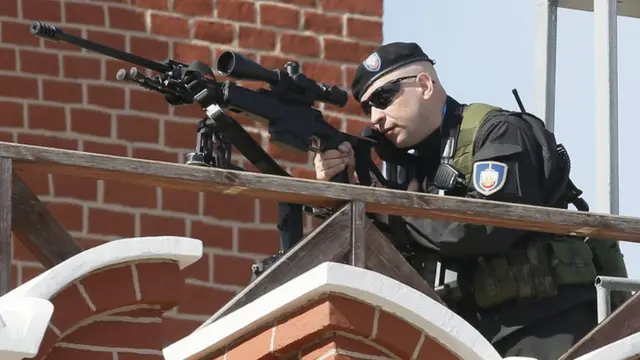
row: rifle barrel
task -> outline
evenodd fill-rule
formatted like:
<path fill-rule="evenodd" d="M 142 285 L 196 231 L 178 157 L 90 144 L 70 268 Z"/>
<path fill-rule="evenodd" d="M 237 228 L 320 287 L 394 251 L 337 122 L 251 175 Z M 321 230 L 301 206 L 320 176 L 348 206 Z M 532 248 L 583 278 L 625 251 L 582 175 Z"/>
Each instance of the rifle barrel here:
<path fill-rule="evenodd" d="M 95 52 L 133 64 L 158 72 L 166 72 L 172 69 L 167 65 L 151 60 L 120 50 L 79 37 L 66 33 L 61 29 L 53 25 L 38 21 L 31 23 L 30 30 L 31 34 L 46 39 L 56 41 L 60 41 L 74 45 Z"/>

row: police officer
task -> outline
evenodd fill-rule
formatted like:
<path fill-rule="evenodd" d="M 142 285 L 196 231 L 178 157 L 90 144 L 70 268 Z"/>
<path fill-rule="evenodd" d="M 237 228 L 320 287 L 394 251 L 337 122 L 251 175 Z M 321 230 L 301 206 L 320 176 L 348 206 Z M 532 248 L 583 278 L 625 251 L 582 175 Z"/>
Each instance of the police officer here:
<path fill-rule="evenodd" d="M 379 136 L 403 155 L 380 148 L 377 152 L 390 168 L 398 165 L 407 181 L 398 181 L 405 190 L 533 205 L 566 208 L 581 195 L 568 178 L 569 163 L 566 153 L 540 120 L 527 113 L 509 111 L 482 103 L 462 104 L 448 95 L 434 68 L 434 63 L 417 44 L 396 42 L 381 46 L 358 66 L 351 90 Z M 627 277 L 618 241 L 580 238 L 473 224 L 407 217 L 393 217 L 392 239 L 408 238 L 417 247 L 435 252 L 444 266 L 458 273 L 456 284 L 444 298 L 449 307 L 479 330 L 503 356 L 530 356 L 541 360 L 558 358 L 597 325 L 594 279 L 597 274 Z M 317 154 L 314 160 L 317 180 L 328 180 L 347 167 L 352 175 L 355 161 L 353 151 L 346 142 L 337 149 Z M 384 222 L 391 224 L 391 217 Z"/>

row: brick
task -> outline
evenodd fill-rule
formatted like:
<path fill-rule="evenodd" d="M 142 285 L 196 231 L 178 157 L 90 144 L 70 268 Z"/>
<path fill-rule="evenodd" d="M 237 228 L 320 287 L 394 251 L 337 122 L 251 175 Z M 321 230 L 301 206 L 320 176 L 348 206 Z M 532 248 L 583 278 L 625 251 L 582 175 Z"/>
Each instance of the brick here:
<path fill-rule="evenodd" d="M 256 22 L 256 7 L 254 1 L 236 0 L 217 0 L 217 17 L 223 19 L 245 22 Z"/>
<path fill-rule="evenodd" d="M 225 44 L 233 44 L 235 37 L 235 31 L 234 26 L 230 24 L 206 21 L 196 21 L 194 27 L 194 37 L 195 39 L 207 41 L 212 43 Z"/>
<path fill-rule="evenodd" d="M 216 3 L 209 0 L 174 0 L 174 8 L 176 12 L 192 16 L 197 16 L 199 15 L 209 17 L 213 16 L 213 3 Z"/>
<path fill-rule="evenodd" d="M 66 117 L 65 108 L 60 106 L 53 106 L 34 104 L 28 104 L 28 124 L 30 129 L 34 129 L 56 131 L 66 131 Z"/>
<path fill-rule="evenodd" d="M 164 124 L 165 133 L 171 135 L 166 137 L 165 141 L 165 145 L 172 148 L 193 149 L 195 148 L 197 136 L 197 129 L 195 121 L 192 123 L 165 121 Z"/>
<path fill-rule="evenodd" d="M 135 37 L 131 36 L 130 39 L 130 51 L 135 54 L 149 59 L 159 61 L 161 62 L 165 60 L 169 57 L 169 46 L 168 42 L 162 40 L 158 40 L 149 38 L 139 37 Z"/>
<path fill-rule="evenodd" d="M 116 359 L 121 360 L 164 360 L 164 357 L 162 355 L 146 354 L 135 353 L 123 352 L 118 352 L 117 354 L 118 358 Z"/>
<path fill-rule="evenodd" d="M 191 221 L 191 237 L 202 241 L 204 246 L 208 248 L 232 249 L 233 241 L 233 231 L 231 227 L 206 223 L 199 221 Z"/>
<path fill-rule="evenodd" d="M 96 321 L 65 337 L 65 342 L 92 346 L 137 349 L 158 349 L 161 345 L 161 323 L 155 323 L 129 322 L 125 323 L 118 321 Z M 104 335 L 109 333 L 109 337 Z"/>
<path fill-rule="evenodd" d="M 61 3 L 58 1 L 27 0 L 21 0 L 22 8 L 22 18 L 29 20 L 61 22 Z"/>
<path fill-rule="evenodd" d="M 26 170 L 14 169 L 16 173 L 29 188 L 37 195 L 50 195 L 49 179 L 49 175 L 45 172 Z"/>
<path fill-rule="evenodd" d="M 24 105 L 22 103 L 5 101 L 0 101 L 0 112 L 4 115 L 0 119 L 0 127 L 24 127 Z"/>
<path fill-rule="evenodd" d="M 280 353 L 285 353 L 299 347 L 310 339 L 320 334 L 330 331 L 340 331 L 363 337 L 369 337 L 373 331 L 374 313 L 374 308 L 358 301 L 337 296 L 331 296 L 306 307 L 305 311 L 299 311 L 298 314 L 288 319 L 283 319 L 276 327 L 273 351 Z"/>
<path fill-rule="evenodd" d="M 0 69 L 5 70 L 17 70 L 16 54 L 16 50 L 8 48 L 0 48 Z"/>
<path fill-rule="evenodd" d="M 157 14 L 153 13 L 155 14 L 151 14 L 150 20 L 151 24 L 151 32 L 155 34 L 169 36 L 174 37 L 178 37 L 189 38 L 189 24 L 187 19 L 175 16 L 169 16 L 161 14 Z"/>
<path fill-rule="evenodd" d="M 167 10 L 169 9 L 168 2 L 170 0 L 130 0 L 131 4 L 137 7 L 142 8 L 152 9 L 159 10 Z"/>
<path fill-rule="evenodd" d="M 411 355 L 418 344 L 421 336 L 421 331 L 416 328 L 405 321 L 385 311 L 380 311 L 378 322 L 376 335 L 374 339 L 377 343 L 396 353 L 404 355 L 404 356 Z"/>
<path fill-rule="evenodd" d="M 228 291 L 186 283 L 184 286 L 184 293 L 182 301 L 178 304 L 178 311 L 183 314 L 203 315 L 210 316 L 231 300 L 235 296 L 234 292 Z M 247 284 L 249 279 L 247 278 Z"/>
<path fill-rule="evenodd" d="M 188 278 L 206 282 L 212 282 L 212 278 L 210 268 L 210 257 L 208 254 L 204 254 L 199 260 L 192 264 L 182 270 L 181 274 L 185 279 Z"/>
<path fill-rule="evenodd" d="M 185 236 L 185 220 L 181 218 L 166 216 L 162 216 L 147 214 L 140 214 L 140 236 L 168 236 L 172 235 L 177 236 Z"/>
<path fill-rule="evenodd" d="M 112 137 L 112 123 L 111 114 L 104 111 L 92 110 L 84 108 L 70 108 L 70 115 L 71 131 L 77 133 L 97 136 L 106 137 Z"/>
<path fill-rule="evenodd" d="M 308 6 L 306 7 L 312 6 L 316 6 L 316 0 L 279 0 L 283 3 L 293 4 L 301 6 Z"/>
<path fill-rule="evenodd" d="M 140 9 L 126 8 L 124 7 L 108 6 L 108 16 L 109 22 L 108 27 L 117 29 L 144 32 L 146 31 L 144 12 Z"/>
<path fill-rule="evenodd" d="M 42 86 L 43 100 L 69 104 L 81 104 L 83 101 L 83 94 L 82 85 L 79 83 L 67 81 L 54 80 L 42 79 Z"/>
<path fill-rule="evenodd" d="M 182 43 L 176 42 L 173 47 L 173 51 L 172 58 L 177 61 L 180 61 L 186 63 L 190 63 L 194 60 L 199 60 L 207 64 L 213 64 L 213 53 L 210 47 L 199 45 L 186 43 Z"/>
<path fill-rule="evenodd" d="M 297 29 L 299 26 L 300 14 L 300 10 L 294 7 L 286 6 L 274 3 L 268 3 L 262 2 L 259 7 L 260 15 L 260 24 L 263 25 L 273 26 L 282 28 Z"/>
<path fill-rule="evenodd" d="M 251 265 L 254 264 L 254 260 L 247 258 L 242 258 L 238 257 L 215 254 L 213 261 L 213 268 L 214 282 L 220 284 L 243 286 L 247 285 L 251 276 Z"/>
<path fill-rule="evenodd" d="M 343 0 L 317 0 L 322 10 L 333 12 L 349 13 L 372 16 L 382 17 L 383 13 L 383 7 L 382 0 L 351 0 L 347 1 Z"/>
<path fill-rule="evenodd" d="M 149 186 L 106 180 L 104 183 L 104 191 L 103 200 L 105 204 L 114 204 L 142 208 L 148 208 L 153 209 L 157 207 L 157 201 L 156 188 Z"/>
<path fill-rule="evenodd" d="M 139 287 L 140 287 L 141 301 L 147 304 L 155 304 L 166 310 L 174 307 L 182 298 L 184 283 L 177 263 L 171 262 L 153 262 L 151 263 L 138 263 L 134 265 L 137 271 Z M 156 279 L 163 279 L 160 282 Z"/>
<path fill-rule="evenodd" d="M 211 193 L 205 193 L 204 198 L 204 215 L 223 220 L 231 220 L 243 222 L 253 222 L 255 218 L 254 203 L 254 199 L 249 197 L 241 197 Z M 234 206 L 230 208 L 225 204 L 234 204 Z"/>
<path fill-rule="evenodd" d="M 238 45 L 243 48 L 265 50 L 274 50 L 276 45 L 276 35 L 275 31 L 271 30 L 240 25 L 238 35 Z"/>
<path fill-rule="evenodd" d="M 91 273 L 80 281 L 95 307 L 95 312 L 99 314 L 108 311 L 114 310 L 125 306 L 129 306 L 137 304 L 133 274 L 131 266 L 127 264 L 121 264 L 102 271 Z"/>
<path fill-rule="evenodd" d="M 111 351 L 107 352 L 101 351 L 95 351 L 80 349 L 65 347 L 55 347 L 46 355 L 46 360 L 57 360 L 80 359 L 105 360 L 113 360 L 113 354 Z"/>
<path fill-rule="evenodd" d="M 23 144 L 57 148 L 59 149 L 76 150 L 78 149 L 78 141 L 75 139 L 71 139 L 53 136 L 31 134 L 25 133 L 19 133 L 18 136 L 17 142 Z"/>
<path fill-rule="evenodd" d="M 95 201 L 97 198 L 97 184 L 96 180 L 89 178 L 74 176 L 59 174 L 52 174 L 53 190 L 54 195 L 59 198 L 72 198 L 89 201 Z"/>
<path fill-rule="evenodd" d="M 89 104 L 112 109 L 122 109 L 125 105 L 125 93 L 124 88 L 104 85 L 99 85 L 87 84 L 87 101 Z"/>
<path fill-rule="evenodd" d="M 281 358 L 273 354 L 272 355 L 270 350 L 271 344 L 272 333 L 271 329 L 267 329 L 248 339 L 232 349 L 228 350 L 224 358 L 227 359 L 250 359 L 273 360 Z"/>
<path fill-rule="evenodd" d="M 343 23 L 342 16 L 325 14 L 321 12 L 309 11 L 305 11 L 303 14 L 303 29 L 321 34 L 343 35 Z"/>
<path fill-rule="evenodd" d="M 75 283 L 71 284 L 55 296 L 52 301 L 57 311 L 54 311 L 50 322 L 58 329 L 63 332 L 70 328 L 83 319 L 88 317 L 93 313 Z"/>
<path fill-rule="evenodd" d="M 1 36 L 0 39 L 3 44 L 8 44 L 21 45 L 31 47 L 36 47 L 39 45 L 40 39 L 30 34 L 27 30 L 29 26 L 27 22 L 23 23 L 14 22 L 5 20 L 0 21 L 0 32 Z"/>
<path fill-rule="evenodd" d="M 330 85 L 343 86 L 343 81 L 342 70 L 339 65 L 330 64 L 323 62 L 317 62 L 305 61 L 302 66 L 302 72 L 319 82 L 322 82 Z"/>
<path fill-rule="evenodd" d="M 151 160 L 168 162 L 172 162 L 172 163 L 176 162 L 177 154 L 171 152 L 153 149 L 147 149 L 138 147 L 134 147 L 132 157 L 134 158 Z"/>
<path fill-rule="evenodd" d="M 130 109 L 146 112 L 165 115 L 169 114 L 169 105 L 161 94 L 144 89 L 131 89 L 130 94 L 129 105 Z"/>
<path fill-rule="evenodd" d="M 338 352 L 338 351 L 356 353 L 365 358 L 389 358 L 388 354 L 373 346 L 365 343 L 360 340 L 339 335 L 335 335 L 318 342 L 301 351 L 301 360 L 308 360 L 320 358 L 326 358 L 325 354 L 327 354 L 331 351 Z"/>
<path fill-rule="evenodd" d="M 80 3 L 68 2 L 64 2 L 65 16 L 65 21 L 68 23 L 76 23 L 100 26 L 105 26 L 105 12 L 103 6 L 94 4 Z"/>
<path fill-rule="evenodd" d="M 7 17 L 16 18 L 18 17 L 18 0 L 4 0 L 0 2 L 0 15 Z"/>
<path fill-rule="evenodd" d="M 18 76 L 0 75 L 0 82 L 3 86 L 0 87 L 0 96 L 27 99 L 38 99 L 38 84 L 36 78 L 26 78 Z"/>
<path fill-rule="evenodd" d="M 291 33 L 284 33 L 280 35 L 280 50 L 284 53 L 313 57 L 318 57 L 320 54 L 320 43 L 317 37 L 313 36 L 295 34 Z"/>
<path fill-rule="evenodd" d="M 134 235 L 135 227 L 135 219 L 133 214 L 97 208 L 89 208 L 89 224 L 88 231 L 94 234 L 109 235 L 114 235 L 122 237 L 130 237 Z"/>
<path fill-rule="evenodd" d="M 358 39 L 368 41 L 378 42 L 382 42 L 383 38 L 383 28 L 382 21 L 377 21 L 355 18 L 347 18 L 347 36 Z"/>
<path fill-rule="evenodd" d="M 84 152 L 110 155 L 119 156 L 127 156 L 128 151 L 126 145 L 117 144 L 113 144 L 93 141 L 83 140 L 83 148 Z"/>
<path fill-rule="evenodd" d="M 180 319 L 168 317 L 163 318 L 163 340 L 166 345 L 171 344 L 183 338 L 184 338 L 185 334 L 188 334 L 196 330 L 202 323 L 202 321 L 187 319 Z M 118 360 L 123 359 L 120 354 Z"/>
<path fill-rule="evenodd" d="M 280 247 L 279 234 L 278 230 L 266 230 L 247 228 L 240 228 L 238 231 L 238 250 L 242 253 L 252 253 L 270 255 L 277 253 Z"/>
<path fill-rule="evenodd" d="M 130 115 L 116 115 L 117 137 L 120 139 L 135 142 L 141 142 L 156 143 L 160 140 L 159 127 L 159 123 L 157 119 L 149 117 Z"/>
<path fill-rule="evenodd" d="M 347 41 L 330 38 L 324 38 L 324 49 L 325 59 L 329 60 L 358 63 L 362 61 L 371 53 L 376 50 L 377 46 L 373 45 L 368 45 L 353 41 Z"/>
<path fill-rule="evenodd" d="M 101 70 L 102 66 L 99 59 L 81 56 L 65 55 L 62 56 L 63 70 L 63 75 L 65 78 L 76 79 L 94 79 L 99 80 L 101 77 Z"/>
<path fill-rule="evenodd" d="M 184 213 L 198 214 L 198 207 L 199 197 L 197 192 L 166 188 L 161 189 L 162 203 L 162 210 L 173 211 Z"/>
<path fill-rule="evenodd" d="M 86 38 L 91 41 L 97 42 L 114 48 L 124 50 L 126 46 L 126 39 L 124 35 L 115 33 L 96 30 L 89 30 L 88 28 Z"/>

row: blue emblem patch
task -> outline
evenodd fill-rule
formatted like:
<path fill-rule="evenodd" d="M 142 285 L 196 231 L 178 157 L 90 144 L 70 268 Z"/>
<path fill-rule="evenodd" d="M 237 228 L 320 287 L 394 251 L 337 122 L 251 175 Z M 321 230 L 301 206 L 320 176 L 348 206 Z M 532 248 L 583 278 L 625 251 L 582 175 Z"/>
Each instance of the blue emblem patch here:
<path fill-rule="evenodd" d="M 493 161 L 479 161 L 473 164 L 473 184 L 475 189 L 481 194 L 487 196 L 495 193 L 503 187 L 506 181 L 507 172 L 508 166 L 504 163 Z"/>

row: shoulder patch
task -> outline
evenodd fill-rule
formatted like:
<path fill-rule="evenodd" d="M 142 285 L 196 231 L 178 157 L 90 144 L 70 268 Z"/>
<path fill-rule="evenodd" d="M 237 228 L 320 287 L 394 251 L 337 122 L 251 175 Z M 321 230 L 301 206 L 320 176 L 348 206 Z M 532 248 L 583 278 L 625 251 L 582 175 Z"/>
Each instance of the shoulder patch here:
<path fill-rule="evenodd" d="M 475 189 L 481 194 L 487 196 L 495 193 L 501 189 L 506 182 L 507 172 L 508 167 L 505 163 L 494 161 L 478 161 L 473 164 L 473 184 Z"/>

